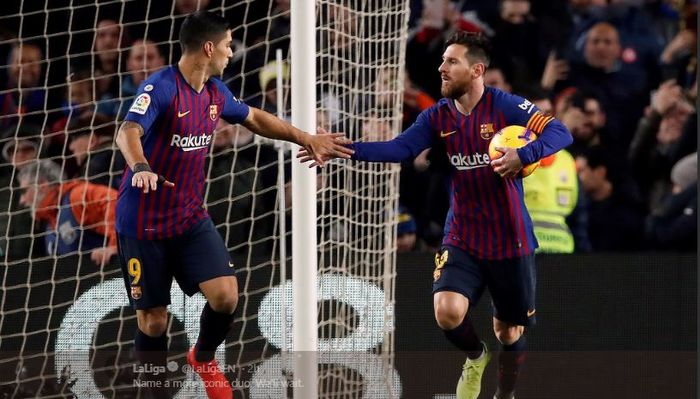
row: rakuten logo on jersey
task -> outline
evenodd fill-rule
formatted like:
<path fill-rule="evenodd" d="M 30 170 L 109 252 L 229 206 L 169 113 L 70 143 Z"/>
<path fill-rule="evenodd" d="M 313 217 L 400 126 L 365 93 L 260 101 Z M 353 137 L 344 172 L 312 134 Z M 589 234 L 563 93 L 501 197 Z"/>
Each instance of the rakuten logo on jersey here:
<path fill-rule="evenodd" d="M 203 134 L 196 136 L 182 136 L 175 134 L 172 137 L 170 145 L 181 148 L 185 152 L 197 150 L 201 149 L 206 148 L 210 145 L 212 139 L 212 135 Z"/>
<path fill-rule="evenodd" d="M 461 170 L 467 170 L 484 167 L 490 165 L 490 159 L 488 154 L 484 154 L 478 153 L 469 155 L 465 155 L 458 153 L 450 156 L 450 162 L 456 169 Z"/>

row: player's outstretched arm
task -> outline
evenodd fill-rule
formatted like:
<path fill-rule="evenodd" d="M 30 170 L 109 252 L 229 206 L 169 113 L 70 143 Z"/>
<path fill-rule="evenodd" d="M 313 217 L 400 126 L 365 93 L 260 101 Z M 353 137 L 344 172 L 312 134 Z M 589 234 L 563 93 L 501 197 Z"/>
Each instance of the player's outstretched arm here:
<path fill-rule="evenodd" d="M 144 132 L 142 127 L 138 123 L 126 121 L 121 125 L 116 138 L 117 145 L 133 173 L 131 185 L 143 189 L 143 193 L 147 193 L 151 190 L 155 191 L 159 182 L 167 187 L 173 187 L 174 183 L 166 180 L 162 177 L 152 172 L 143 152 L 143 148 L 140 139 Z"/>
<path fill-rule="evenodd" d="M 400 162 L 414 158 L 419 155 L 422 151 L 430 147 L 432 142 L 431 137 L 431 129 L 424 114 L 421 114 L 413 125 L 393 139 L 388 141 L 376 142 L 356 142 L 348 145 L 354 152 L 351 158 L 355 160 L 374 162 Z M 301 150 L 296 156 L 303 162 L 312 161 L 310 167 L 318 166 L 320 164 L 308 152 Z M 326 130 L 319 128 L 320 133 Z"/>
<path fill-rule="evenodd" d="M 350 158 L 354 151 L 344 145 L 352 143 L 341 133 L 336 133 L 330 134 L 320 129 L 317 135 L 311 135 L 272 115 L 262 110 L 250 106 L 250 111 L 246 119 L 242 124 L 247 128 L 255 133 L 268 138 L 288 141 L 300 145 L 318 165 L 322 166 L 326 160 L 337 158 Z"/>

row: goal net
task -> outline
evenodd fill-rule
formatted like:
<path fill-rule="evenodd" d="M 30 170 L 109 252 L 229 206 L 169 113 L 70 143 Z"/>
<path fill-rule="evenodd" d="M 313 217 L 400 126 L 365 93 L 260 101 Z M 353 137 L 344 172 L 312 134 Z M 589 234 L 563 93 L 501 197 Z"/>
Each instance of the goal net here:
<path fill-rule="evenodd" d="M 244 102 L 290 120 L 289 69 L 290 19 L 289 0 L 179 0 L 175 1 L 89 0 L 44 1 L 7 0 L 0 11 L 0 83 L 0 151 L 0 258 L 2 262 L 2 294 L 0 302 L 0 397 L 136 397 L 139 391 L 133 348 L 136 315 L 129 305 L 116 256 L 100 267 L 94 249 L 110 246 L 107 210 L 117 191 L 101 190 L 97 196 L 76 182 L 82 180 L 117 190 L 124 165 L 113 139 L 141 81 L 152 71 L 177 61 L 180 52 L 177 35 L 184 16 L 200 7 L 222 14 L 232 23 L 234 55 L 222 78 Z M 319 398 L 399 398 L 402 384 L 393 364 L 393 320 L 396 210 L 398 203 L 398 165 L 333 161 L 317 175 Z M 240 296 L 235 325 L 216 355 L 239 398 L 290 398 L 295 383 L 290 355 L 292 339 L 291 244 L 291 163 L 288 146 L 260 139 L 241 127 L 222 124 L 216 129 L 207 166 L 206 207 L 231 253 L 238 275 Z M 357 142 L 391 139 L 400 130 L 404 56 L 409 7 L 407 0 L 317 0 L 316 5 L 317 58 L 317 123 L 330 131 L 343 132 Z M 188 297 L 174 284 L 171 293 L 167 374 L 172 396 L 180 398 L 205 397 L 200 381 L 186 366 L 185 351 L 196 340 L 203 296 Z M 276 61 L 276 50 L 281 50 L 281 62 Z"/>

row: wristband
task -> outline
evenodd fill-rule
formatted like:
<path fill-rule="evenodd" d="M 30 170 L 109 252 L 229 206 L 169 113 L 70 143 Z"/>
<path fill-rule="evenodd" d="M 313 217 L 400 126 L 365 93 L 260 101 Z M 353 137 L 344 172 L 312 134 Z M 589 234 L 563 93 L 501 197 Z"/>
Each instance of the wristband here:
<path fill-rule="evenodd" d="M 153 172 L 148 164 L 149 163 L 145 163 L 141 162 L 142 163 L 137 163 L 133 166 L 132 170 L 134 174 L 140 172 L 146 171 L 149 172 Z"/>

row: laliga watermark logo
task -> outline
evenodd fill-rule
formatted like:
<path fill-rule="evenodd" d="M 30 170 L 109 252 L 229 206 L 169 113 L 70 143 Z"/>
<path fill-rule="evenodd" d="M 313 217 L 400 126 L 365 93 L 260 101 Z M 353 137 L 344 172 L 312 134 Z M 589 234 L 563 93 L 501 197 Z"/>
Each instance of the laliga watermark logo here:
<path fill-rule="evenodd" d="M 452 165 L 458 170 L 467 170 L 484 167 L 490 165 L 490 157 L 486 154 L 477 153 L 469 155 L 465 155 L 460 153 L 449 156 L 449 158 Z"/>
<path fill-rule="evenodd" d="M 132 371 L 136 374 L 146 374 L 154 376 L 160 375 L 169 372 L 173 373 L 179 371 L 185 374 L 191 371 L 197 373 L 210 373 L 216 371 L 217 365 L 209 363 L 193 366 L 187 363 L 186 363 L 181 366 L 175 361 L 170 360 L 165 366 L 156 365 L 149 363 L 142 364 L 136 363 L 132 365 Z M 236 373 L 242 368 L 235 365 L 222 364 L 217 366 L 224 373 Z"/>

